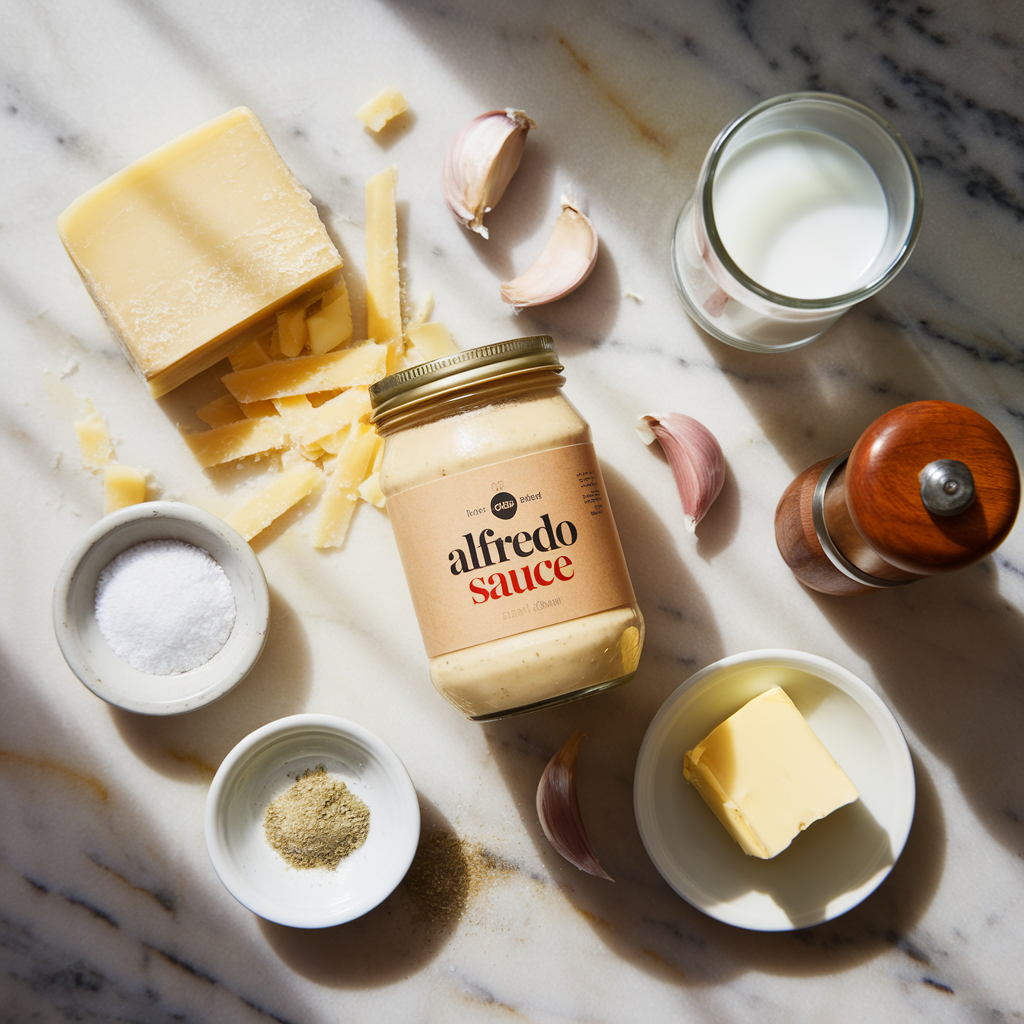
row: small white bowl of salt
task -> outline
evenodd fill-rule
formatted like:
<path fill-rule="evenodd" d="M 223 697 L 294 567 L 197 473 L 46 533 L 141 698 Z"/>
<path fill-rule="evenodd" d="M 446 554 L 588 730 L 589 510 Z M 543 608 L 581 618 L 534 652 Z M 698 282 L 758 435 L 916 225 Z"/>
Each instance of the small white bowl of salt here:
<path fill-rule="evenodd" d="M 252 549 L 236 531 L 212 514 L 184 503 L 161 501 L 130 506 L 101 519 L 75 546 L 61 570 L 55 587 L 53 610 L 55 632 L 64 657 L 81 682 L 106 702 L 140 714 L 172 715 L 194 710 L 222 697 L 247 675 L 263 651 L 269 624 L 269 595 L 263 571 Z"/>

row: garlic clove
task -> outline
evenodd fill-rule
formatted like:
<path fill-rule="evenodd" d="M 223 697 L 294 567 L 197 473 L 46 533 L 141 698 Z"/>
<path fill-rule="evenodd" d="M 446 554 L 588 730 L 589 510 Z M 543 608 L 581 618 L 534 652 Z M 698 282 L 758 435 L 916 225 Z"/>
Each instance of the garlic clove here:
<path fill-rule="evenodd" d="M 554 756 L 545 768 L 538 785 L 536 800 L 537 812 L 544 834 L 557 852 L 568 861 L 583 871 L 610 881 L 614 881 L 601 867 L 587 836 L 579 808 L 576 786 L 576 764 L 580 745 L 584 734 L 578 730 Z"/>
<path fill-rule="evenodd" d="M 596 261 L 598 250 L 598 237 L 592 223 L 570 199 L 562 197 L 562 211 L 542 252 L 530 268 L 513 280 L 500 286 L 502 299 L 517 309 L 549 303 L 569 294 L 589 276 Z"/>
<path fill-rule="evenodd" d="M 721 491 L 725 477 L 725 459 L 717 439 L 703 424 L 689 416 L 676 413 L 662 415 L 644 415 L 638 420 L 637 429 L 646 444 L 650 444 L 656 439 L 660 442 L 674 474 L 683 508 L 687 529 L 692 533 Z"/>
<path fill-rule="evenodd" d="M 441 181 L 445 202 L 458 220 L 486 239 L 489 232 L 482 222 L 483 216 L 497 204 L 519 165 L 528 132 L 537 124 L 522 111 L 507 109 L 491 111 L 472 120 L 458 131 L 450 144 L 444 160 Z"/>

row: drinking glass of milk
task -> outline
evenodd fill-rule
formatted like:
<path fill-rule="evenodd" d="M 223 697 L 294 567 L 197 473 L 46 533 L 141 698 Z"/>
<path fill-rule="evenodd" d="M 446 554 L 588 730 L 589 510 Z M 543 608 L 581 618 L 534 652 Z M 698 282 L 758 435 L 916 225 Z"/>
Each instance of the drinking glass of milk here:
<path fill-rule="evenodd" d="M 782 351 L 803 346 L 818 337 L 850 307 L 880 290 L 899 272 L 914 247 L 920 227 L 923 199 L 919 172 L 909 148 L 894 127 L 865 106 L 840 96 L 820 93 L 794 93 L 765 101 L 731 123 L 721 132 L 705 158 L 693 195 L 682 211 L 673 236 L 672 263 L 676 285 L 686 309 L 699 326 L 720 340 L 749 351 Z"/>

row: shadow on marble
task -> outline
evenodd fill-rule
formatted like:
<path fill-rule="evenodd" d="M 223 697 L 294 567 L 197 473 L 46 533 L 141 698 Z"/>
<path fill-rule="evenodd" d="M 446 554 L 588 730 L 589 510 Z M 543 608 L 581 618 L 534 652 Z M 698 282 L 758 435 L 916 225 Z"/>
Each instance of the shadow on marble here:
<path fill-rule="evenodd" d="M 465 896 L 470 889 L 469 865 L 457 855 L 445 859 L 444 866 L 448 872 L 444 887 L 464 894 L 462 901 L 432 902 L 425 908 L 422 898 L 410 890 L 410 878 L 416 877 L 417 863 L 415 859 L 407 877 L 384 902 L 357 920 L 330 929 L 297 929 L 258 919 L 259 927 L 272 950 L 290 969 L 318 984 L 338 988 L 358 989 L 375 988 L 394 983 L 420 970 L 443 949 L 447 940 L 455 931 L 465 909 Z M 421 820 L 421 846 L 417 858 L 421 856 L 423 838 L 433 833 L 454 834 L 454 828 L 434 804 L 420 794 Z"/>
<path fill-rule="evenodd" d="M 989 833 L 1018 856 L 1024 855 L 1024 744 L 1024 689 L 1021 685 L 1021 667 L 1024 663 L 1024 618 L 999 592 L 999 572 L 992 557 L 957 573 L 929 578 L 904 588 L 852 598 L 838 598 L 812 593 L 812 598 L 842 639 L 869 663 L 886 698 L 922 742 L 954 772 L 962 792 Z"/>
<path fill-rule="evenodd" d="M 898 405 L 928 397 L 956 401 L 939 382 L 926 382 L 929 371 L 922 358 L 874 298 L 853 309 L 820 338 L 801 349 L 778 353 L 752 353 L 731 347 L 694 326 L 710 354 L 794 475 L 820 460 L 850 449 L 866 427 L 878 417 Z"/>
<path fill-rule="evenodd" d="M 138 758 L 163 775 L 184 782 L 209 784 L 220 763 L 233 746 L 252 731 L 276 719 L 303 711 L 312 686 L 310 645 L 299 616 L 274 588 L 270 588 L 270 628 L 264 652 L 250 674 L 218 702 L 186 714 L 167 717 L 138 715 L 110 706 L 109 711 L 125 744 Z"/>
<path fill-rule="evenodd" d="M 798 836 L 789 848 L 774 858 L 756 866 L 760 881 L 753 889 L 769 896 L 796 926 L 812 926 L 825 920 L 828 903 L 865 883 L 874 872 L 889 867 L 895 862 L 889 836 L 862 802 L 856 801 L 839 809 Z M 748 856 L 734 844 L 724 856 L 731 860 L 743 860 Z M 750 889 L 745 887 L 732 893 L 720 893 L 723 898 L 736 899 Z M 750 876 L 740 863 L 736 873 L 738 877 Z M 865 865 L 872 865 L 872 872 L 865 871 Z"/>

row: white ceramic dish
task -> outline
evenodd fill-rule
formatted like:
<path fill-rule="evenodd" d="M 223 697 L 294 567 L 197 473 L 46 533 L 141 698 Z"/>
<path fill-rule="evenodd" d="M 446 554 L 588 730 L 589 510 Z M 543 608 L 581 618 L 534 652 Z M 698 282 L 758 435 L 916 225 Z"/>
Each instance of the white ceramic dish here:
<path fill-rule="evenodd" d="M 288 717 L 268 724 L 247 736 L 227 755 L 216 774 L 207 799 L 205 819 L 206 842 L 213 867 L 228 891 L 242 904 L 265 920 L 300 928 L 320 928 L 341 924 L 360 917 L 383 901 L 405 876 L 414 856 L 420 833 L 420 813 L 415 789 L 402 762 L 386 744 L 360 725 L 332 716 L 308 714 Z M 293 784 L 298 774 L 320 765 L 343 783 L 370 808 L 369 834 L 364 844 L 333 868 L 294 869 L 268 844 L 263 830 L 266 807 Z"/>
<path fill-rule="evenodd" d="M 634 780 L 634 807 L 644 845 L 660 873 L 678 894 L 702 912 L 729 924 L 760 931 L 793 930 L 833 919 L 860 903 L 885 879 L 905 845 L 915 810 L 915 777 L 909 749 L 897 722 L 876 693 L 850 672 L 825 659 L 793 650 L 760 650 L 728 657 L 694 674 L 671 695 L 653 719 L 640 750 Z M 683 754 L 750 699 L 780 684 L 857 788 L 861 799 L 813 824 L 774 860 L 765 861 L 745 855 L 683 775 Z"/>
<path fill-rule="evenodd" d="M 65 659 L 78 678 L 99 697 L 126 710 L 149 715 L 172 715 L 194 710 L 225 696 L 251 670 L 263 650 L 269 625 L 269 597 L 265 576 L 253 550 L 236 531 L 212 514 L 184 503 L 161 501 L 132 505 L 103 518 L 81 538 L 69 555 L 59 575 L 54 593 L 53 614 L 56 636 Z M 204 549 L 222 566 L 231 584 L 236 608 L 235 624 L 225 646 L 210 660 L 194 670 L 175 675 L 154 675 L 137 670 L 115 654 L 100 632 L 95 613 L 95 590 L 99 575 L 114 557 L 135 544 L 158 539 L 176 539 Z"/>

